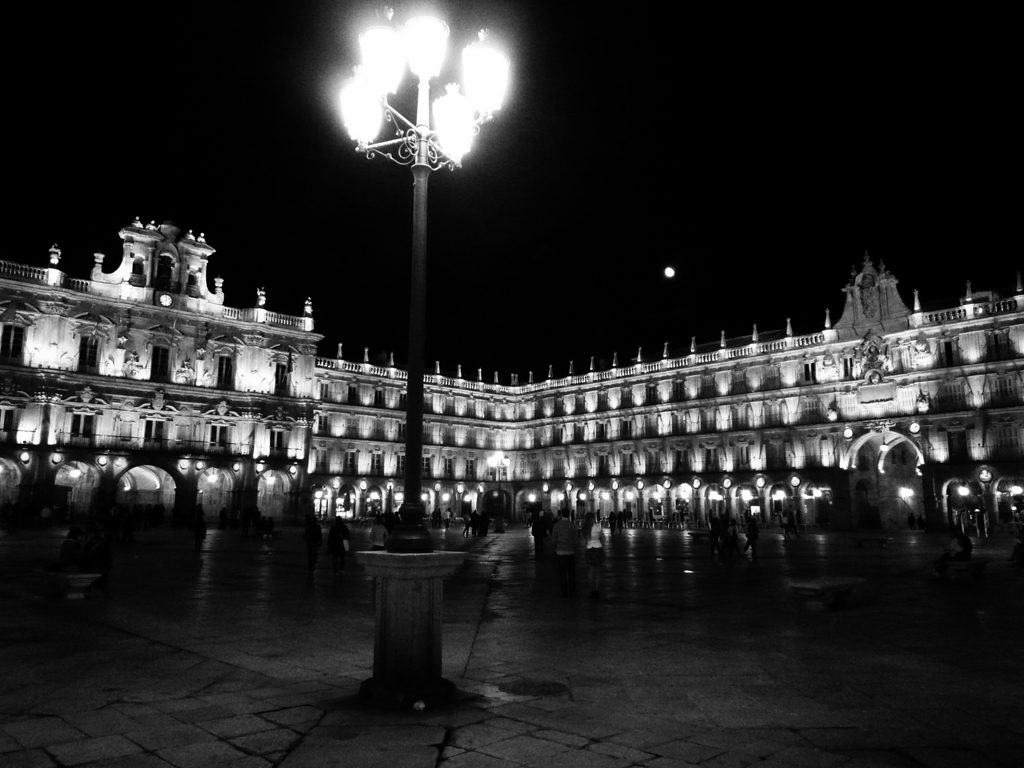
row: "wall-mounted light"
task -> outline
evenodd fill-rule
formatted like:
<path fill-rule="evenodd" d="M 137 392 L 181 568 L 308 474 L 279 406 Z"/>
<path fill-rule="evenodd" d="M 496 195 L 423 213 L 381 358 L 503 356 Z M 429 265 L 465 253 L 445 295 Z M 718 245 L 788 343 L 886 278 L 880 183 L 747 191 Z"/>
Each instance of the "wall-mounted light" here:
<path fill-rule="evenodd" d="M 54 453 L 51 459 L 52 463 L 56 465 L 62 462 L 63 456 L 59 453 Z"/>
<path fill-rule="evenodd" d="M 534 503 L 536 500 L 536 494 L 534 493 L 530 493 L 527 498 L 530 503 Z"/>
<path fill-rule="evenodd" d="M 843 432 L 843 437 L 847 440 L 851 440 L 854 434 L 852 428 L 846 427 Z"/>
<path fill-rule="evenodd" d="M 909 426 L 909 431 L 913 434 L 918 434 L 922 428 L 918 422 L 912 422 Z"/>
<path fill-rule="evenodd" d="M 359 489 L 362 491 L 366 491 L 366 490 L 368 486 L 367 482 L 365 480 L 361 480 L 359 483 Z"/>
<path fill-rule="evenodd" d="M 183 470 L 187 470 L 189 465 L 188 461 L 184 459 L 183 459 L 179 461 L 179 468 Z"/>
<path fill-rule="evenodd" d="M 773 493 L 772 498 L 777 501 L 782 501 L 786 499 L 786 495 L 784 491 L 778 490 Z"/>
<path fill-rule="evenodd" d="M 546 482 L 542 484 L 542 492 L 545 493 L 549 493 L 550 489 L 548 483 L 547 484 Z"/>
<path fill-rule="evenodd" d="M 762 476 L 758 476 L 755 480 L 755 484 L 758 489 L 763 489 L 766 484 L 766 479 Z"/>
<path fill-rule="evenodd" d="M 701 479 L 696 477 L 693 480 L 692 485 L 694 489 L 698 489 L 701 487 L 702 483 Z"/>
<path fill-rule="evenodd" d="M 588 490 L 590 491 L 594 491 L 595 487 L 595 485 L 592 481 L 588 483 Z"/>
<path fill-rule="evenodd" d="M 731 478 L 725 478 L 722 483 L 723 487 L 728 490 L 732 486 L 732 482 Z"/>
<path fill-rule="evenodd" d="M 801 480 L 799 476 L 793 475 L 790 479 L 790 485 L 795 488 L 799 487 L 801 483 Z"/>
<path fill-rule="evenodd" d="M 107 457 L 105 456 L 99 456 L 97 459 L 97 463 L 101 466 L 106 466 L 107 462 Z"/>
<path fill-rule="evenodd" d="M 662 485 L 664 489 L 669 490 L 671 487 L 671 481 L 667 479 L 663 481 Z"/>
<path fill-rule="evenodd" d="M 645 484 L 643 480 L 642 479 L 637 481 L 636 485 L 637 485 L 638 490 L 642 490 L 645 486 Z"/>
<path fill-rule="evenodd" d="M 970 490 L 965 486 L 959 486 L 957 491 L 960 496 L 965 497 L 970 495 Z"/>
<path fill-rule="evenodd" d="M 120 467 L 121 467 L 125 466 L 126 462 L 125 458 L 123 457 L 117 457 L 114 462 L 115 466 Z"/>
<path fill-rule="evenodd" d="M 912 489 L 904 487 L 900 487 L 898 492 L 900 497 L 905 500 L 913 497 L 914 493 Z"/>
<path fill-rule="evenodd" d="M 232 468 L 234 472 L 239 472 L 241 468 L 241 464 L 238 462 L 236 462 L 232 464 Z"/>
<path fill-rule="evenodd" d="M 291 465 L 288 470 L 290 474 L 294 475 L 293 476 L 297 474 L 298 469 L 296 465 Z"/>
<path fill-rule="evenodd" d="M 201 471 L 206 467 L 205 462 L 201 461 L 197 461 L 195 467 L 196 465 L 196 469 Z"/>

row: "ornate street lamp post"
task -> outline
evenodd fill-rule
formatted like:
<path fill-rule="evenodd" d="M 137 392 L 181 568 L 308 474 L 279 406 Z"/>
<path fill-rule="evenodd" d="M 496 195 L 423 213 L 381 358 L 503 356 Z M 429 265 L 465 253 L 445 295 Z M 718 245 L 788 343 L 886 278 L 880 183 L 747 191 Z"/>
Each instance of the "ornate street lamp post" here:
<path fill-rule="evenodd" d="M 398 513 L 403 524 L 388 541 L 389 552 L 428 552 L 433 549 L 431 538 L 423 523 L 424 506 L 421 500 L 421 466 L 423 431 L 423 367 L 425 332 L 427 212 L 427 187 L 430 171 L 461 166 L 461 158 L 469 151 L 473 136 L 501 105 L 508 82 L 509 59 L 481 40 L 463 50 L 465 96 L 456 85 L 447 85 L 445 95 L 433 102 L 434 130 L 430 126 L 430 80 L 440 75 L 449 31 L 447 25 L 438 19 L 423 16 L 410 19 L 400 31 L 387 26 L 374 26 L 359 36 L 363 64 L 342 90 L 341 99 L 344 122 L 359 151 L 371 158 L 379 155 L 400 165 L 411 166 L 414 184 L 407 395 L 406 454 L 404 501 Z M 409 121 L 388 103 L 387 95 L 396 91 L 407 64 L 418 80 L 416 123 Z M 393 124 L 397 138 L 375 142 L 383 120 Z"/>
<path fill-rule="evenodd" d="M 506 456 L 503 451 L 498 451 L 487 458 L 488 465 L 494 470 L 497 483 L 497 491 L 500 508 L 500 514 L 503 518 L 505 512 L 504 500 L 501 491 L 501 482 L 503 470 L 506 472 L 511 463 L 509 457 Z M 496 533 L 500 531 L 496 527 Z"/>
<path fill-rule="evenodd" d="M 508 59 L 482 42 L 467 47 L 463 53 L 466 94 L 460 94 L 457 85 L 447 85 L 446 94 L 433 103 L 434 130 L 430 126 L 429 82 L 440 74 L 448 35 L 448 25 L 431 17 L 416 17 L 407 22 L 401 31 L 385 26 L 373 27 L 359 36 L 363 64 L 341 93 L 343 119 L 360 152 L 411 167 L 414 183 L 407 397 L 405 482 L 399 515 L 402 523 L 388 540 L 388 552 L 358 552 L 357 560 L 375 580 L 375 632 L 373 677 L 361 683 L 361 696 L 377 703 L 418 707 L 455 699 L 455 685 L 441 677 L 443 579 L 452 575 L 465 556 L 465 552 L 434 552 L 430 533 L 423 524 L 425 508 L 422 497 L 423 375 L 425 328 L 427 181 L 432 170 L 458 167 L 480 125 L 500 107 L 508 77 Z M 416 121 L 412 123 L 391 106 L 386 98 L 397 89 L 407 64 L 419 81 Z M 383 119 L 394 125 L 397 138 L 375 142 Z"/>

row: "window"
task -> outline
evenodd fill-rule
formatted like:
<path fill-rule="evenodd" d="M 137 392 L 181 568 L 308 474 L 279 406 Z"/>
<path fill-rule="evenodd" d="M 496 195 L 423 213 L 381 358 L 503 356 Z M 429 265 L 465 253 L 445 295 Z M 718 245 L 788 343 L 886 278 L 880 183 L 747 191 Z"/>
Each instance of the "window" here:
<path fill-rule="evenodd" d="M 992 390 L 992 405 L 997 406 L 1005 406 L 1017 404 L 1019 400 L 1017 389 L 1016 382 L 1013 376 L 1007 376 L 994 379 Z"/>
<path fill-rule="evenodd" d="M 646 390 L 646 395 L 645 400 L 646 404 L 653 404 L 657 402 L 657 385 L 653 384 L 648 384 Z"/>
<path fill-rule="evenodd" d="M 718 452 L 716 448 L 704 448 L 704 471 L 717 471 L 718 467 Z"/>
<path fill-rule="evenodd" d="M 345 451 L 343 466 L 343 472 L 346 474 L 355 474 L 357 471 L 357 453 L 353 450 Z"/>
<path fill-rule="evenodd" d="M 270 432 L 270 451 L 283 451 L 285 448 L 285 431 L 280 429 L 272 429 Z"/>
<path fill-rule="evenodd" d="M 74 437 L 91 437 L 94 433 L 94 414 L 77 413 L 72 415 L 71 428 L 71 435 Z"/>
<path fill-rule="evenodd" d="M 949 456 L 951 461 L 967 461 L 969 458 L 967 436 L 965 431 L 947 432 Z"/>
<path fill-rule="evenodd" d="M 472 458 L 467 458 L 465 461 L 465 477 L 468 479 L 476 479 L 476 460 Z"/>
<path fill-rule="evenodd" d="M 766 460 L 768 469 L 780 469 L 785 468 L 785 453 L 783 444 L 773 442 L 766 445 Z"/>
<path fill-rule="evenodd" d="M 607 441 L 607 423 L 603 422 L 598 422 L 596 426 L 596 439 L 599 441 Z"/>
<path fill-rule="evenodd" d="M 821 421 L 822 417 L 822 410 L 820 400 L 813 398 L 802 401 L 801 408 L 802 421 L 805 423 L 816 423 Z"/>
<path fill-rule="evenodd" d="M 454 459 L 451 457 L 443 457 L 443 472 L 445 478 L 454 478 Z"/>
<path fill-rule="evenodd" d="M 1009 332 L 1004 330 L 997 330 L 992 333 L 988 340 L 988 349 L 989 359 L 996 361 L 1007 360 L 1012 358 L 1012 347 L 1009 337 Z"/>
<path fill-rule="evenodd" d="M 750 445 L 738 445 L 735 449 L 736 460 L 737 468 L 741 470 L 750 470 Z"/>
<path fill-rule="evenodd" d="M 0 358 L 8 362 L 16 362 L 20 363 L 22 361 L 24 345 L 24 328 L 12 325 L 4 325 L 0 338 Z"/>
<path fill-rule="evenodd" d="M 212 449 L 226 449 L 229 443 L 229 425 L 210 425 L 209 440 L 209 447 Z"/>
<path fill-rule="evenodd" d="M 148 419 L 144 421 L 144 441 L 149 442 L 162 442 L 164 434 L 164 421 L 152 419 Z"/>
<path fill-rule="evenodd" d="M 783 418 L 781 404 L 779 401 L 767 402 L 764 407 L 765 415 L 765 424 L 768 426 L 779 426 L 783 424 Z"/>
<path fill-rule="evenodd" d="M 730 390 L 731 394 L 742 394 L 747 392 L 747 385 L 745 373 L 744 371 L 733 371 L 731 375 Z"/>
<path fill-rule="evenodd" d="M 632 437 L 632 419 L 623 419 L 620 423 L 620 437 Z"/>
<path fill-rule="evenodd" d="M 397 475 L 403 477 L 405 476 L 406 468 L 406 458 L 405 454 L 400 454 L 396 457 L 397 459 Z"/>
<path fill-rule="evenodd" d="M 289 367 L 287 363 L 283 362 L 278 362 L 275 366 L 275 394 L 282 395 L 286 395 L 288 392 Z"/>
<path fill-rule="evenodd" d="M 405 440 L 406 436 L 406 422 L 399 422 L 397 426 L 397 440 Z"/>
<path fill-rule="evenodd" d="M 191 426 L 187 423 L 182 423 L 177 425 L 177 435 L 176 440 L 181 445 L 187 445 L 191 440 Z"/>
<path fill-rule="evenodd" d="M 765 370 L 764 385 L 764 389 L 777 389 L 781 387 L 781 376 L 779 366 L 768 366 Z"/>
<path fill-rule="evenodd" d="M 691 468 L 690 451 L 687 449 L 675 449 L 675 467 L 676 471 L 689 471 Z"/>
<path fill-rule="evenodd" d="M 585 438 L 585 429 L 583 425 L 578 424 L 573 426 L 573 443 L 580 443 L 584 442 Z"/>
<path fill-rule="evenodd" d="M 598 455 L 598 462 L 597 473 L 599 477 L 608 477 L 610 474 L 610 464 L 609 455 Z"/>
<path fill-rule="evenodd" d="M 565 458 L 562 456 L 555 456 L 552 461 L 553 467 L 553 472 L 557 477 L 565 477 Z"/>
<path fill-rule="evenodd" d="M 80 341 L 78 371 L 86 373 L 98 373 L 98 362 L 99 340 L 95 338 L 91 338 L 83 337 Z"/>
<path fill-rule="evenodd" d="M 672 382 L 672 398 L 674 402 L 679 402 L 685 399 L 685 386 L 684 382 L 680 380 L 677 380 Z"/>
<path fill-rule="evenodd" d="M 853 359 L 849 357 L 842 357 L 842 374 L 844 379 L 852 379 L 854 370 Z"/>
<path fill-rule="evenodd" d="M 711 374 L 705 374 L 701 376 L 700 385 L 700 397 L 709 397 L 714 396 L 714 376 Z"/>
<path fill-rule="evenodd" d="M 636 455 L 632 453 L 621 454 L 620 461 L 620 468 L 623 473 L 630 474 L 635 472 L 636 468 Z"/>
<path fill-rule="evenodd" d="M 383 476 L 383 454 L 379 452 L 371 453 L 371 463 L 370 474 L 376 476 Z"/>
<path fill-rule="evenodd" d="M 379 407 L 383 407 L 385 403 L 384 400 L 384 391 L 379 389 L 374 391 L 374 406 Z"/>
<path fill-rule="evenodd" d="M 421 472 L 423 477 L 432 477 L 432 461 L 430 456 L 425 455 L 421 457 Z"/>
<path fill-rule="evenodd" d="M 946 340 L 941 343 L 941 357 L 943 366 L 948 367 L 959 364 L 959 358 L 957 346 L 955 340 Z"/>
<path fill-rule="evenodd" d="M 816 372 L 816 362 L 810 362 L 808 363 L 804 363 L 803 368 L 803 383 L 817 383 Z"/>
<path fill-rule="evenodd" d="M 350 384 L 347 388 L 347 402 L 350 404 L 358 404 L 358 388 L 354 385 Z"/>
<path fill-rule="evenodd" d="M 168 347 L 158 345 L 154 345 L 152 350 L 151 367 L 151 380 L 155 381 L 164 382 L 168 381 L 170 369 L 170 351 Z"/>
<path fill-rule="evenodd" d="M 0 432 L 6 432 L 14 429 L 14 409 L 0 409 Z"/>
<path fill-rule="evenodd" d="M 133 431 L 133 422 L 121 421 L 118 424 L 118 440 L 121 442 L 131 442 Z"/>
<path fill-rule="evenodd" d="M 399 394 L 398 407 L 403 410 L 407 408 L 407 394 L 403 392 Z"/>
<path fill-rule="evenodd" d="M 233 358 L 226 355 L 217 356 L 217 387 L 223 389 L 232 389 L 234 385 L 234 371 Z"/>

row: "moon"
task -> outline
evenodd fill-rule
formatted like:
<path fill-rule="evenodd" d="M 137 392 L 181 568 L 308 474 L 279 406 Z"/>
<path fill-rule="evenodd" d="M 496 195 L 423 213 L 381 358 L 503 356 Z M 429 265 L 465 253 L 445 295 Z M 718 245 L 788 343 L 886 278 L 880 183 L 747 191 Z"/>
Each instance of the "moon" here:
<path fill-rule="evenodd" d="M 665 268 L 664 273 L 667 278 L 671 278 L 675 276 L 675 271 L 673 267 L 669 266 Z"/>

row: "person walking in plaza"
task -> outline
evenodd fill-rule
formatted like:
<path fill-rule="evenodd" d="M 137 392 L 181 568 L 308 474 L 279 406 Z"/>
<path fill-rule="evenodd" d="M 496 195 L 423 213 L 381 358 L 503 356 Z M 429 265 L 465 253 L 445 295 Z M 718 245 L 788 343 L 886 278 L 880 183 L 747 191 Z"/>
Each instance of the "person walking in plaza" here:
<path fill-rule="evenodd" d="M 575 527 L 569 518 L 569 511 L 566 507 L 560 510 L 560 518 L 554 525 L 552 529 L 552 536 L 558 564 L 558 570 L 562 597 L 576 597 L 575 568 L 575 557 L 578 535 Z"/>
<path fill-rule="evenodd" d="M 193 533 L 195 552 L 197 555 L 201 553 L 202 546 L 207 534 L 207 527 L 202 510 L 200 508 L 196 510 L 193 526 Z"/>
<path fill-rule="evenodd" d="M 312 578 L 315 567 L 317 563 L 319 551 L 323 542 L 323 535 L 320 526 L 313 513 L 307 513 L 306 518 L 305 529 L 303 537 L 307 551 L 307 565 L 310 578 Z"/>
<path fill-rule="evenodd" d="M 463 509 L 463 513 L 462 517 L 464 525 L 463 537 L 470 537 L 471 523 L 472 521 L 470 513 Z"/>
<path fill-rule="evenodd" d="M 344 570 L 345 556 L 350 546 L 350 532 L 347 526 L 340 517 L 335 516 L 328 534 L 328 552 L 332 559 L 333 573 L 336 577 L 337 573 Z"/>
<path fill-rule="evenodd" d="M 759 527 L 755 517 L 751 516 L 745 531 L 747 539 L 744 548 L 744 553 L 749 549 L 751 552 L 751 558 L 753 562 L 758 560 L 757 546 L 759 538 Z"/>
<path fill-rule="evenodd" d="M 722 524 L 720 520 L 717 516 L 711 516 L 709 538 L 712 558 L 716 555 L 721 555 L 723 551 L 720 539 L 722 536 Z"/>
<path fill-rule="evenodd" d="M 601 573 L 605 556 L 604 549 L 605 537 L 601 524 L 595 520 L 595 514 L 589 511 L 585 516 L 583 528 L 583 537 L 585 545 L 585 560 L 587 564 L 591 599 L 600 599 Z"/>
<path fill-rule="evenodd" d="M 378 514 L 375 516 L 373 525 L 370 534 L 370 540 L 372 549 L 376 551 L 381 551 L 385 549 L 385 543 L 388 537 L 388 532 L 382 516 Z"/>
<path fill-rule="evenodd" d="M 740 554 L 738 543 L 738 524 L 736 518 L 729 518 L 728 527 L 723 537 L 725 546 L 724 550 L 724 554 L 731 556 Z"/>
<path fill-rule="evenodd" d="M 547 536 L 547 527 L 542 515 L 535 515 L 531 529 L 531 533 L 534 539 L 535 553 L 535 558 L 541 558 L 543 554 L 543 544 L 544 540 Z"/>

